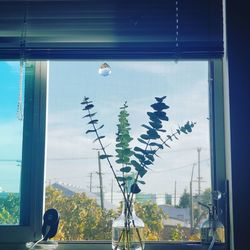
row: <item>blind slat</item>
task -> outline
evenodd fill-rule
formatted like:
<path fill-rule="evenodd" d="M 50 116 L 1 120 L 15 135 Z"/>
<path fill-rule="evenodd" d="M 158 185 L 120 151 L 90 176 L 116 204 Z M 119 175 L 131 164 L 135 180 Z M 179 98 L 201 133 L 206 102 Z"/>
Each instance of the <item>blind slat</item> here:
<path fill-rule="evenodd" d="M 23 1 L 0 1 L 0 58 L 7 58 L 18 59 L 21 55 L 29 59 L 85 58 L 91 57 L 91 53 L 96 57 L 95 48 L 99 52 L 106 49 L 99 56 L 118 56 L 128 57 L 133 54 L 137 57 L 154 54 L 161 57 L 194 58 L 221 57 L 223 53 L 222 4 L 220 0 L 139 0 L 120 0 L 62 1 Z M 178 29 L 176 25 L 176 14 L 178 14 Z M 178 3 L 178 10 L 175 9 Z M 175 45 L 178 39 L 178 46 Z"/>

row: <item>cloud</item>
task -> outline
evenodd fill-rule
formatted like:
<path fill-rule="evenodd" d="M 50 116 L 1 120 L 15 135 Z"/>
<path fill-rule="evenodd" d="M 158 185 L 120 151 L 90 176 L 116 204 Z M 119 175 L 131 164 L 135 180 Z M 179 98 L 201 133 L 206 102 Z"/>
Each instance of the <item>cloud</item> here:
<path fill-rule="evenodd" d="M 129 61 L 125 62 L 121 62 L 115 66 L 124 70 L 131 70 L 136 71 L 142 73 L 159 74 L 163 75 L 174 74 L 177 72 L 178 68 L 175 62 L 171 62 L 163 61 L 164 62 L 158 61 Z"/>
<path fill-rule="evenodd" d="M 170 119 L 166 126 L 169 133 L 188 120 L 197 122 L 193 132 L 188 135 L 181 135 L 179 141 L 169 143 L 171 148 L 158 153 L 161 158 L 157 158 L 155 164 L 145 177 L 147 184 L 141 188 L 146 192 L 173 192 L 175 179 L 180 193 L 189 183 L 193 163 L 197 161 L 197 146 L 202 147 L 201 160 L 209 159 L 209 129 L 207 117 L 208 109 L 208 94 L 206 78 L 207 72 L 207 64 L 205 63 L 198 67 L 201 63 L 180 62 L 176 63 L 159 61 L 155 62 L 128 62 L 110 63 L 113 71 L 109 81 L 105 78 L 105 83 L 95 77 L 84 79 L 88 84 L 83 85 L 80 81 L 73 85 L 68 83 L 61 74 L 59 79 L 55 79 L 50 83 L 54 92 L 51 92 L 52 106 L 49 113 L 48 142 L 48 163 L 47 178 L 58 179 L 78 185 L 88 185 L 89 173 L 98 171 L 97 152 L 92 149 L 100 146 L 92 143 L 94 137 L 90 134 L 86 135 L 87 119 L 81 119 L 83 114 L 77 100 L 77 105 L 72 105 L 80 95 L 80 91 L 96 99 L 95 108 L 100 123 L 105 125 L 102 131 L 106 136 L 104 145 L 110 145 L 107 149 L 110 154 L 115 154 L 115 138 L 116 126 L 118 118 L 119 108 L 123 103 L 124 99 L 128 94 L 129 116 L 133 137 L 136 138 L 145 131 L 140 125 L 149 121 L 146 113 L 157 94 L 167 95 L 167 104 L 171 107 L 167 112 Z M 103 180 L 105 186 L 110 186 L 112 175 L 108 165 L 102 160 L 102 168 L 105 173 Z M 210 170 L 208 164 L 205 160 L 202 164 L 202 175 L 206 181 L 203 187 L 210 185 Z M 188 166 L 179 170 L 170 170 L 188 164 Z M 139 144 L 135 138 L 130 145 L 134 146 Z M 75 77 L 66 75 L 70 79 L 74 81 Z M 132 81 L 129 77 L 137 76 Z M 98 185 L 98 178 L 95 183 Z M 58 92 L 62 88 L 62 93 Z M 89 87 L 91 91 L 87 91 Z"/>

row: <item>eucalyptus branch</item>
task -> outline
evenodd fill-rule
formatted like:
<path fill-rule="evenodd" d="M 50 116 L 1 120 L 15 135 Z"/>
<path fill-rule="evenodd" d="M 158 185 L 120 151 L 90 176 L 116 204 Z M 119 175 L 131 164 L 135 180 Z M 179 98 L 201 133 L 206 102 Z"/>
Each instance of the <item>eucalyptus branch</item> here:
<path fill-rule="evenodd" d="M 146 128 L 146 133 L 142 134 L 137 139 L 140 143 L 144 144 L 144 147 L 134 147 L 133 152 L 129 146 L 129 142 L 133 139 L 129 134 L 130 129 L 128 119 L 129 114 L 126 109 L 128 108 L 126 101 L 124 104 L 120 109 L 121 109 L 119 116 L 118 131 L 116 141 L 118 142 L 116 145 L 117 158 L 116 163 L 123 165 L 120 169 L 122 176 L 117 176 L 114 170 L 114 168 L 109 158 L 113 155 L 108 155 L 103 145 L 102 140 L 105 136 L 100 136 L 98 131 L 104 126 L 97 127 L 98 120 L 92 118 L 97 113 L 91 113 L 90 111 L 94 106 L 87 96 L 81 104 L 85 105 L 84 109 L 89 113 L 82 118 L 89 117 L 91 122 L 87 123 L 92 125 L 93 130 L 87 130 L 86 133 L 94 132 L 96 136 L 94 141 L 99 141 L 103 155 L 99 156 L 102 159 L 106 159 L 111 170 L 122 193 L 124 200 L 125 231 L 122 231 L 118 243 L 123 237 L 129 245 L 129 234 L 131 221 L 136 231 L 142 248 L 142 240 L 139 231 L 134 222 L 131 209 L 134 195 L 142 191 L 137 184 L 145 184 L 145 182 L 138 179 L 143 177 L 147 172 L 150 165 L 153 165 L 157 153 L 160 149 L 164 149 L 165 146 L 170 147 L 166 142 L 169 140 L 178 139 L 177 134 L 185 133 L 186 134 L 191 133 L 195 123 L 191 122 L 187 122 L 184 126 L 179 127 L 174 133 L 168 134 L 164 140 L 160 133 L 166 133 L 166 129 L 162 129 L 164 122 L 169 120 L 165 111 L 170 107 L 165 104 L 164 100 L 166 96 L 161 97 L 155 97 L 156 102 L 151 105 L 153 111 L 147 113 L 149 120 L 148 124 L 143 124 L 142 127 Z M 136 171 L 136 176 L 131 180 L 133 180 L 129 191 L 128 182 L 133 177 L 129 176 L 126 176 L 125 173 L 130 173 L 132 165 Z M 132 155 L 136 158 L 129 160 Z"/>
<path fill-rule="evenodd" d="M 117 179 L 117 176 L 115 172 L 111 162 L 108 156 L 109 156 L 106 151 L 101 140 L 101 137 L 99 135 L 98 130 L 103 127 L 101 126 L 100 128 L 96 128 L 94 120 L 92 119 L 92 115 L 89 108 L 88 110 L 87 108 L 88 114 L 89 119 L 90 117 L 90 124 L 92 125 L 93 129 L 93 131 L 96 135 L 98 141 L 101 147 L 101 149 L 106 157 L 105 158 L 107 161 L 115 178 L 119 188 L 120 188 L 120 189 L 125 200 L 126 202 L 126 198 L 127 199 L 124 191 L 121 185 Z"/>

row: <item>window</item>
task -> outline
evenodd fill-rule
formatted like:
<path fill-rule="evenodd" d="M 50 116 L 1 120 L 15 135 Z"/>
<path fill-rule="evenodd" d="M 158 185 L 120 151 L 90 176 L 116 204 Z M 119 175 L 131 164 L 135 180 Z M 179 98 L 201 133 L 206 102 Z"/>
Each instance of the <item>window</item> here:
<path fill-rule="evenodd" d="M 1 162 L 1 167 L 6 169 L 1 171 L 1 177 L 3 176 L 1 185 L 5 192 L 1 191 L 1 195 L 7 193 L 7 197 L 1 198 L 1 215 L 4 217 L 5 221 L 1 222 L 0 229 L 0 242 L 25 242 L 29 240 L 39 238 L 42 221 L 43 193 L 44 146 L 45 140 L 45 125 L 46 103 L 46 63 L 36 62 L 25 62 L 24 76 L 24 98 L 18 94 L 20 90 L 19 81 L 19 62 L 11 62 L 1 61 L 1 102 L 5 102 L 1 106 L 1 125 L 3 129 L 1 129 L 1 156 L 3 160 L 13 160 L 13 162 Z M 20 108 L 23 101 L 23 121 L 17 120 L 16 111 L 19 104 Z M 9 200 L 14 209 L 8 207 L 7 201 Z M 6 220 L 6 214 L 10 218 Z M 17 117 L 21 118 L 19 112 Z M 5 179 L 10 181 L 4 183 Z"/>
<path fill-rule="evenodd" d="M 153 205 L 157 205 L 155 212 L 162 213 L 162 217 L 157 220 L 159 227 L 148 236 L 147 240 L 158 240 L 179 241 L 198 240 L 198 231 L 200 225 L 205 219 L 207 215 L 199 206 L 196 201 L 200 200 L 208 204 L 211 190 L 211 160 L 209 124 L 211 120 L 209 112 L 209 84 L 208 79 L 209 61 L 204 61 L 138 61 L 134 60 L 126 61 L 107 61 L 111 68 L 111 74 L 107 76 L 98 75 L 98 69 L 104 61 L 93 61 L 50 61 L 49 81 L 47 146 L 46 181 L 46 207 L 55 206 L 61 213 L 62 226 L 58 239 L 65 240 L 106 240 L 111 239 L 110 219 L 117 217 L 117 209 L 122 198 L 109 168 L 103 160 L 98 167 L 98 151 L 99 145 L 91 143 L 95 138 L 85 133 L 88 128 L 86 120 L 81 119 L 84 114 L 81 108 L 80 103 L 84 96 L 88 96 L 94 103 L 99 121 L 104 124 L 103 133 L 107 137 L 103 140 L 110 154 L 115 155 L 115 148 L 119 108 L 127 101 L 129 115 L 130 133 L 134 139 L 130 144 L 132 148 L 137 145 L 137 138 L 143 131 L 141 125 L 147 123 L 147 113 L 156 96 L 167 96 L 166 101 L 171 108 L 167 111 L 170 121 L 165 124 L 168 131 L 173 131 L 188 120 L 196 122 L 193 132 L 188 135 L 180 135 L 179 140 L 169 141 L 169 147 L 159 152 L 159 157 L 152 168 L 145 176 L 146 185 L 141 187 L 142 191 L 135 198 L 142 207 L 152 209 Z M 76 214 L 72 212 L 72 203 L 81 204 L 80 200 L 86 203 L 79 195 L 85 193 L 88 199 L 93 199 L 98 203 L 94 206 L 75 205 Z M 95 224 L 88 224 L 85 217 L 91 217 L 97 224 L 106 223 L 107 228 L 106 232 L 98 230 Z M 104 197 L 105 220 L 98 222 L 102 193 Z M 74 232 L 68 233 L 69 229 L 67 225 L 75 228 Z M 193 205 L 190 205 L 190 192 L 192 192 Z M 149 215 L 145 220 L 149 221 L 154 218 Z M 114 164 L 115 169 L 119 171 L 119 166 Z M 85 214 L 80 220 L 79 213 Z M 112 208 L 115 214 L 108 213 Z M 86 213 L 91 210 L 91 214 Z"/>
<path fill-rule="evenodd" d="M 95 59 L 118 59 L 117 66 L 122 59 L 135 60 L 174 60 L 189 59 L 212 60 L 201 63 L 206 63 L 209 70 L 210 102 L 210 111 L 206 124 L 210 123 L 210 131 L 207 127 L 207 146 L 201 146 L 201 157 L 206 157 L 206 152 L 211 161 L 206 164 L 211 166 L 212 189 L 225 190 L 223 101 L 223 85 L 220 59 L 223 55 L 222 1 L 212 0 L 201 1 L 195 0 L 145 1 L 142 6 L 140 1 L 110 1 L 106 2 L 92 1 L 62 1 L 47 1 L 45 5 L 42 1 L 19 1 L 14 4 L 10 1 L 1 1 L 0 14 L 0 59 L 26 59 L 25 79 L 24 116 L 20 151 L 21 167 L 21 172 L 16 175 L 16 185 L 20 180 L 19 193 L 19 222 L 15 225 L 0 225 L 0 242 L 24 242 L 39 238 L 42 218 L 44 178 L 44 163 L 46 158 L 48 165 L 55 165 L 60 163 L 60 153 L 50 155 L 54 136 L 53 121 L 50 115 L 48 126 L 48 158 L 45 151 L 46 139 L 46 111 L 53 112 L 53 105 L 47 106 L 47 65 L 45 61 L 31 62 L 27 60 L 48 60 L 91 59 L 87 64 L 87 68 L 93 64 Z M 178 185 L 186 186 L 179 181 L 176 182 L 176 192 L 174 191 L 175 183 L 172 179 L 172 190 L 162 194 L 161 201 L 167 204 L 178 203 L 178 197 L 172 193 L 178 194 Z M 52 183 L 58 175 L 47 167 L 47 184 Z M 147 190 L 138 200 L 150 199 L 160 200 Z M 72 90 L 76 83 L 71 78 L 69 84 L 61 87 Z M 92 178 L 94 186 L 96 175 L 91 172 L 85 179 L 85 183 Z M 68 69 L 66 61 L 63 68 L 71 77 L 74 69 Z M 112 77 L 119 71 L 114 71 L 116 62 L 112 62 Z M 70 105 L 62 97 L 58 105 Z M 134 109 L 129 113 L 136 115 L 136 104 L 130 103 Z M 50 75 L 51 90 L 53 94 L 53 75 Z M 224 224 L 228 217 L 225 212 L 222 217 Z M 171 112 L 176 112 L 177 105 L 171 106 Z M 209 186 L 209 182 L 201 184 L 202 188 Z M 61 90 L 59 86 L 56 94 L 60 97 Z M 109 122 L 104 117 L 105 129 Z M 56 62 L 51 62 L 52 69 L 56 66 Z M 81 122 L 81 129 L 80 134 L 85 132 Z M 128 68 L 122 68 L 121 72 L 126 72 Z M 145 81 L 153 80 L 150 75 Z M 181 138 L 181 146 L 186 140 Z M 77 160 L 69 159 L 76 164 Z M 160 74 L 155 77 L 160 80 Z M 105 110 L 103 105 L 99 110 Z M 190 119 L 187 112 L 186 119 Z M 54 118 L 63 120 L 59 116 Z M 82 68 L 79 73 L 85 72 Z M 68 177 L 74 174 L 69 172 Z M 95 151 L 90 152 L 91 157 Z M 117 107 L 123 104 L 117 103 Z M 72 132 L 67 130 L 65 134 Z M 88 74 L 90 78 L 94 75 Z M 86 76 L 82 81 L 86 81 Z M 70 111 L 68 116 L 72 115 Z M 180 60 L 177 65 L 181 64 Z"/>
<path fill-rule="evenodd" d="M 130 95 L 130 104 L 131 128 L 140 130 L 141 121 L 145 119 L 145 115 L 151 100 L 154 96 L 161 95 L 162 91 L 169 88 L 173 91 L 168 97 L 170 106 L 169 113 L 178 118 L 171 124 L 172 128 L 185 119 L 197 121 L 197 131 L 173 143 L 172 148 L 162 153 L 162 162 L 173 153 L 173 158 L 177 158 L 174 151 L 179 155 L 185 153 L 185 144 L 189 146 L 189 150 L 194 153 L 194 159 L 187 164 L 181 164 L 177 167 L 161 168 L 156 161 L 155 170 L 148 174 L 144 191 L 138 196 L 138 202 L 145 200 L 150 200 L 159 204 L 179 204 L 178 188 L 174 196 L 175 179 L 180 178 L 176 185 L 180 184 L 179 194 L 185 193 L 184 188 L 189 193 L 189 180 L 182 181 L 177 171 L 187 171 L 190 178 L 192 166 L 197 160 L 197 148 L 192 146 L 192 136 L 199 132 L 197 116 L 185 117 L 189 112 L 183 112 L 181 103 L 174 93 L 180 94 L 178 83 L 186 81 L 187 85 L 181 90 L 182 94 L 187 90 L 192 91 L 196 89 L 189 86 L 194 78 L 196 83 L 202 87 L 204 96 L 208 96 L 208 84 L 210 88 L 210 94 L 213 98 L 206 97 L 206 101 L 202 100 L 204 105 L 206 129 L 202 128 L 206 138 L 203 142 L 207 145 L 207 158 L 211 156 L 211 161 L 201 161 L 202 173 L 207 181 L 201 183 L 202 189 L 210 187 L 210 166 L 212 170 L 212 187 L 216 189 L 223 188 L 224 181 L 223 168 L 213 168 L 217 164 L 223 167 L 223 133 L 218 133 L 223 127 L 221 112 L 223 108 L 221 95 L 222 91 L 222 81 L 220 68 L 221 64 L 219 60 L 210 62 L 204 61 L 183 62 L 159 61 L 108 61 L 111 66 L 112 74 L 106 78 L 97 74 L 97 70 L 103 61 L 79 62 L 68 62 L 51 61 L 49 74 L 48 115 L 48 130 L 46 182 L 46 187 L 55 184 L 65 185 L 69 191 L 81 192 L 83 188 L 93 195 L 94 199 L 99 196 L 94 193 L 99 193 L 97 173 L 97 152 L 93 149 L 92 138 L 84 137 L 84 122 L 81 118 L 83 114 L 80 105 L 84 93 L 95 96 L 97 101 L 96 106 L 98 113 L 106 126 L 106 133 L 114 143 L 114 133 L 117 121 L 117 114 L 121 100 Z M 20 175 L 22 182 L 20 210 L 20 225 L 15 226 L 16 233 L 24 236 L 20 241 L 28 241 L 35 235 L 30 231 L 37 232 L 35 239 L 39 237 L 42 213 L 43 173 L 44 147 L 44 141 L 46 109 L 46 62 L 26 62 L 25 81 L 24 130 L 23 136 L 22 171 Z M 111 191 L 112 178 L 104 163 L 102 166 L 105 197 L 114 208 L 120 198 L 114 183 Z M 168 180 L 169 185 L 164 186 L 164 191 L 159 187 L 160 192 L 151 192 L 152 179 L 164 174 L 165 169 L 169 175 L 176 170 L 175 178 Z M 181 223 L 181 228 L 190 228 L 190 217 L 185 210 L 168 220 L 176 226 Z M 209 148 L 209 132 L 209 123 L 211 123 L 211 135 L 216 133 L 217 137 L 211 142 L 212 152 Z M 25 182 L 33 180 L 32 184 L 37 191 L 32 193 Z M 143 98 L 137 98 L 138 91 L 130 91 L 134 88 L 141 89 Z M 199 71 L 204 79 L 203 83 L 199 82 L 198 74 L 192 74 Z M 92 166 L 89 171 L 83 170 L 85 165 L 87 161 Z M 150 68 L 157 71 L 150 77 L 146 77 Z M 31 225 L 32 217 L 37 214 L 37 220 L 35 225 Z M 213 81 L 207 84 L 207 73 L 212 76 Z M 193 182 L 193 194 L 197 193 L 197 183 Z M 3 230 L 13 232 L 13 227 L 4 226 Z M 110 100 L 115 102 L 112 109 L 104 108 L 109 106 Z M 181 69 L 189 72 L 186 74 L 175 74 Z M 120 79 L 116 70 L 120 70 L 124 76 Z M 32 203 L 24 203 L 29 197 L 33 197 Z M 197 165 L 195 171 L 193 181 L 197 180 Z M 201 156 L 206 159 L 204 145 Z M 156 82 L 160 84 L 153 88 L 151 84 Z M 39 148 L 31 147 L 31 143 L 35 143 Z M 210 98 L 210 115 L 207 103 Z M 113 218 L 110 214 L 106 214 L 107 219 Z M 67 70 L 68 74 L 64 77 L 62 73 Z M 88 85 L 88 76 L 93 85 Z M 187 158 L 180 156 L 178 160 L 184 160 Z M 228 215 L 222 214 L 223 221 Z M 107 235 L 98 239 L 108 239 Z M 37 136 L 31 137 L 35 130 Z M 54 203 L 49 203 L 47 198 L 47 207 Z M 30 157 L 30 152 L 34 153 L 34 157 Z M 35 213 L 27 212 L 32 210 L 31 205 Z M 101 93 L 103 98 L 97 98 Z M 142 77 L 146 81 L 139 81 Z M 40 192 L 40 199 L 36 198 Z M 165 214 L 172 214 L 170 210 Z M 146 88 L 141 88 L 145 83 Z M 170 104 L 171 98 L 174 105 Z M 192 99 L 189 103 L 198 99 Z M 214 102 L 217 106 L 214 110 Z M 113 118 L 107 120 L 107 116 Z M 112 143 L 108 148 L 112 149 Z M 17 235 L 16 241 L 20 240 Z M 160 64 L 164 68 L 159 68 Z M 170 234 L 168 239 L 172 239 Z M 186 241 L 186 237 L 181 239 Z M 115 85 L 117 82 L 120 86 Z"/>
<path fill-rule="evenodd" d="M 0 170 L 1 174 L 0 179 L 0 225 L 7 225 L 9 224 L 14 225 L 19 224 L 20 218 L 19 219 L 20 205 L 20 185 L 21 173 L 22 151 L 22 134 L 23 130 L 22 111 L 22 105 L 23 101 L 22 94 L 23 89 L 19 84 L 19 78 L 20 66 L 19 62 L 7 61 L 9 62 L 0 62 L 0 74 L 1 78 L 0 93 L 0 101 L 1 99 L 0 108 L 0 119 L 1 124 L 0 133 Z M 17 110 L 19 105 L 19 110 Z"/>

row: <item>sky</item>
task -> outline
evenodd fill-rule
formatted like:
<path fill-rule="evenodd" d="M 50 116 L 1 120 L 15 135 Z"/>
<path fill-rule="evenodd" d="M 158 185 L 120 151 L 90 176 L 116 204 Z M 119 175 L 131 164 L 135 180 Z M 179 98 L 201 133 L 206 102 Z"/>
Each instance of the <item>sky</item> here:
<path fill-rule="evenodd" d="M 131 134 L 134 139 L 131 143 L 131 147 L 138 146 L 136 138 L 145 131 L 141 125 L 148 122 L 147 113 L 156 96 L 167 96 L 166 102 L 170 109 L 166 112 L 170 120 L 166 124 L 165 128 L 170 132 L 189 120 L 197 122 L 193 132 L 188 135 L 181 135 L 179 140 L 171 143 L 171 149 L 166 148 L 159 153 L 160 158 L 157 158 L 153 167 L 142 179 L 147 183 L 141 187 L 143 193 L 157 193 L 160 197 L 165 193 L 174 194 L 175 180 L 177 184 L 177 198 L 189 185 L 193 164 L 197 162 L 197 147 L 201 147 L 201 175 L 205 181 L 201 183 L 202 190 L 210 186 L 210 160 L 208 106 L 208 63 L 204 61 L 111 61 L 49 61 L 48 116 L 47 141 L 46 182 L 51 183 L 59 181 L 89 189 L 90 173 L 93 173 L 93 183 L 92 190 L 98 192 L 98 177 L 96 173 L 98 169 L 97 152 L 98 144 L 93 142 L 94 138 L 92 134 L 86 135 L 87 125 L 87 120 L 81 118 L 84 114 L 80 104 L 84 96 L 88 96 L 94 102 L 98 120 L 104 125 L 103 133 L 106 137 L 104 143 L 107 147 L 107 152 L 115 156 L 115 136 L 117 125 L 119 109 L 126 100 L 128 104 L 129 120 L 131 127 Z M 0 172 L 0 187 L 7 191 L 19 191 L 20 167 L 15 160 L 19 160 L 21 156 L 21 144 L 22 124 L 16 116 L 19 88 L 19 64 L 12 62 L 0 62 Z M 105 161 L 102 161 L 102 167 L 104 188 L 107 198 L 110 194 L 111 184 L 113 177 L 111 171 Z M 112 73 L 108 76 L 98 75 L 98 68 L 105 62 L 110 65 Z M 197 166 L 194 166 L 194 180 L 197 179 Z M 116 170 L 120 169 L 115 164 L 115 158 L 111 160 Z M 197 181 L 193 190 L 197 192 Z M 118 191 L 117 185 L 114 184 L 114 190 Z M 7 158 L 13 162 L 6 162 Z"/>
<path fill-rule="evenodd" d="M 140 61 L 105 61 L 110 65 L 112 73 L 105 77 L 98 74 L 98 68 L 104 61 L 69 62 L 50 62 L 49 69 L 49 93 L 47 158 L 46 178 L 49 183 L 59 181 L 83 187 L 88 189 L 90 184 L 90 173 L 93 173 L 93 183 L 92 190 L 98 192 L 98 172 L 97 150 L 100 146 L 92 141 L 96 138 L 91 134 L 84 134 L 88 128 L 86 119 L 82 119 L 84 113 L 80 104 L 84 96 L 89 97 L 94 103 L 100 125 L 104 123 L 103 133 L 106 137 L 104 143 L 109 154 L 115 155 L 115 136 L 117 125 L 119 109 L 126 100 L 128 104 L 129 120 L 131 127 L 131 134 L 134 139 L 130 146 L 138 146 L 136 138 L 145 131 L 141 125 L 148 122 L 147 113 L 156 96 L 167 96 L 166 102 L 171 108 L 166 112 L 170 120 L 166 125 L 167 131 L 170 132 L 189 120 L 197 122 L 193 132 L 189 135 L 181 135 L 178 141 L 170 143 L 171 149 L 166 148 L 159 153 L 160 157 L 149 172 L 143 178 L 147 185 L 140 186 L 143 193 L 155 193 L 163 197 L 164 193 L 169 193 L 173 195 L 175 182 L 177 182 L 177 196 L 181 195 L 184 189 L 189 187 L 193 164 L 197 162 L 197 147 L 201 147 L 201 174 L 203 178 L 202 189 L 210 186 L 209 136 L 208 105 L 208 62 L 200 62 Z M 113 175 L 106 162 L 102 160 L 102 167 L 104 186 L 104 190 L 109 197 Z M 194 170 L 194 179 L 197 178 L 197 165 Z M 113 161 L 115 169 L 119 170 L 114 157 Z M 113 188 L 118 191 L 117 184 Z"/>
<path fill-rule="evenodd" d="M 21 156 L 22 134 L 23 122 L 17 119 L 17 109 L 19 94 L 19 62 L 8 62 L 0 61 L 0 191 L 19 192 L 20 184 L 20 171 L 21 169 L 20 164 Z"/>

